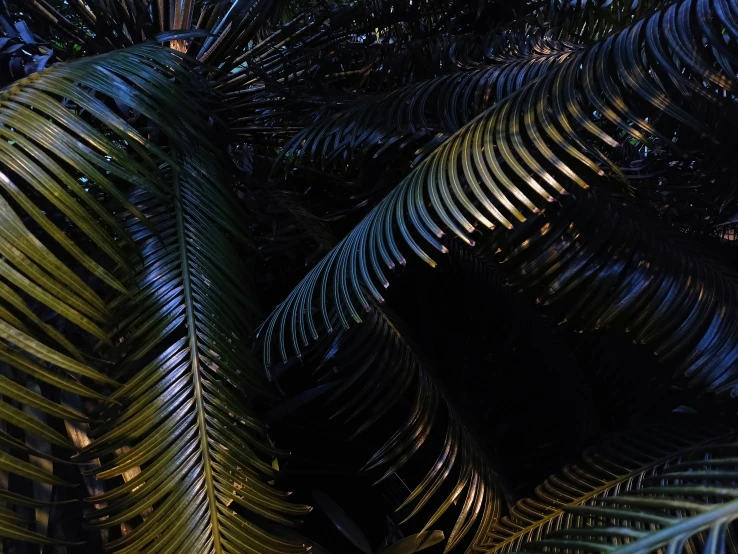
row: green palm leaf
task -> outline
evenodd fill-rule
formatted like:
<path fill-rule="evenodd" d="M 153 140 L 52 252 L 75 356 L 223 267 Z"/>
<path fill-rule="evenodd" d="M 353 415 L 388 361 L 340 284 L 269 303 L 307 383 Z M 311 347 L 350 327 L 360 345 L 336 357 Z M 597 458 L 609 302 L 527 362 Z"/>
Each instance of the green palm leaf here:
<path fill-rule="evenodd" d="M 174 113 L 169 78 L 189 83 L 191 64 L 175 53 L 146 45 L 133 50 L 53 67 L 19 81 L 0 93 L 0 245 L 0 361 L 9 368 L 0 379 L 0 418 L 27 434 L 25 444 L 9 436 L 3 441 L 24 457 L 30 453 L 34 464 L 3 453 L 2 469 L 42 484 L 66 485 L 43 460 L 57 460 L 48 450 L 49 444 L 71 450 L 72 442 L 52 428 L 45 415 L 83 423 L 87 417 L 52 398 L 44 390 L 59 390 L 97 399 L 105 399 L 92 385 L 116 386 L 117 382 L 93 367 L 70 340 L 48 321 L 53 314 L 62 319 L 68 335 L 110 343 L 107 331 L 110 313 L 99 292 L 128 291 L 119 278 L 131 272 L 128 260 L 136 253 L 114 213 L 126 210 L 141 215 L 126 199 L 123 192 L 131 187 L 145 187 L 158 194 L 166 194 L 156 168 L 171 158 L 142 136 L 108 107 L 102 97 L 121 99 L 138 112 L 160 122 L 170 133 L 174 127 L 186 128 L 183 119 L 159 117 L 160 110 Z M 4 521 L 3 536 L 36 541 L 42 536 Z M 7 501 L 12 504 L 23 503 L 23 497 L 13 496 Z M 129 80 L 128 71 L 135 66 L 137 74 Z M 90 281 L 102 283 L 95 290 Z"/>
<path fill-rule="evenodd" d="M 737 547 L 733 533 L 733 525 L 738 515 L 738 493 L 736 489 L 736 445 L 731 443 L 697 448 L 683 453 L 662 471 L 646 476 L 635 491 L 626 489 L 584 505 L 566 507 L 566 523 L 546 534 L 542 540 L 531 541 L 524 546 L 524 552 L 544 552 L 553 547 L 558 552 L 602 552 L 623 554 L 694 551 L 713 552 L 735 552 Z"/>
<path fill-rule="evenodd" d="M 732 437 L 733 431 L 726 428 L 691 422 L 687 419 L 683 421 L 645 427 L 634 432 L 627 432 L 617 436 L 597 448 L 585 453 L 582 463 L 568 467 L 559 475 L 553 476 L 537 488 L 535 497 L 521 500 L 511 509 L 510 514 L 487 529 L 486 539 L 482 541 L 479 551 L 498 553 L 517 551 L 528 543 L 548 534 L 584 523 L 579 511 L 619 495 L 633 493 L 644 487 L 649 480 L 688 459 L 699 445 L 715 444 Z"/>
<path fill-rule="evenodd" d="M 246 333 L 254 306 L 243 287 L 243 266 L 228 243 L 240 231 L 217 155 L 201 143 L 212 136 L 204 110 L 195 103 L 193 64 L 175 51 L 144 45 L 124 51 L 57 66 L 13 85 L 3 95 L 0 155 L 4 164 L 1 242 L 5 309 L 0 320 L 2 359 L 17 371 L 66 391 L 104 400 L 100 416 L 107 420 L 81 457 L 104 461 L 96 473 L 104 479 L 125 475 L 126 483 L 92 499 L 100 508 L 90 514 L 96 527 L 113 527 L 143 515 L 145 522 L 110 546 L 125 551 L 155 549 L 195 552 L 251 551 L 300 552 L 304 547 L 272 537 L 235 512 L 236 506 L 284 524 L 309 508 L 292 505 L 264 482 L 274 477 L 270 458 L 282 454 L 270 445 L 263 426 L 244 408 L 245 399 L 265 391 L 263 371 L 236 338 Z M 114 379 L 94 369 L 71 343 L 37 317 L 36 305 L 26 306 L 29 297 L 65 318 L 104 346 L 122 342 L 125 354 Z M 3 377 L 1 394 L 32 409 L 73 421 L 86 422 L 84 415 Z M 3 400 L 0 409 L 3 420 L 48 443 L 72 448 L 71 442 L 28 411 L 20 410 Z M 108 97 L 119 101 L 150 121 L 167 140 L 167 151 L 143 137 L 107 106 Z M 0 468 L 41 484 L 66 485 L 43 464 L 32 464 L 0 452 Z M 81 268 L 121 296 L 109 305 L 74 271 Z M 2 521 L 2 536 L 46 543 L 42 535 L 19 527 L 12 518 Z M 109 386 L 124 378 L 128 383 L 106 398 L 58 370 Z M 44 457 L 41 443 L 28 441 L 27 452 Z M 71 224 L 62 231 L 53 223 L 59 213 Z M 10 503 L 25 501 L 10 495 Z"/>
<path fill-rule="evenodd" d="M 133 198 L 153 226 L 152 230 L 133 217 L 127 226 L 144 256 L 135 279 L 138 289 L 133 295 L 120 297 L 114 304 L 120 319 L 115 332 L 126 351 L 116 373 L 128 381 L 109 398 L 121 404 L 102 413 L 107 421 L 93 433 L 93 443 L 82 451 L 82 459 L 101 458 L 103 464 L 96 472 L 99 479 L 116 479 L 132 467 L 141 466 L 139 475 L 90 500 L 108 505 L 90 513 L 93 526 L 105 528 L 135 520 L 150 508 L 154 508 L 132 532 L 109 544 L 119 552 L 302 552 L 304 546 L 274 537 L 248 521 L 256 516 L 292 526 L 295 518 L 308 512 L 310 508 L 288 503 L 285 495 L 266 484 L 275 477 L 271 459 L 285 454 L 272 446 L 263 427 L 247 406 L 258 393 L 266 393 L 263 369 L 245 348 L 243 343 L 255 305 L 244 288 L 245 270 L 230 241 L 240 225 L 223 174 L 205 152 L 202 156 L 183 155 L 184 171 L 168 170 L 173 182 L 174 208 L 145 193 Z M 248 518 L 236 513 L 245 509 Z"/>

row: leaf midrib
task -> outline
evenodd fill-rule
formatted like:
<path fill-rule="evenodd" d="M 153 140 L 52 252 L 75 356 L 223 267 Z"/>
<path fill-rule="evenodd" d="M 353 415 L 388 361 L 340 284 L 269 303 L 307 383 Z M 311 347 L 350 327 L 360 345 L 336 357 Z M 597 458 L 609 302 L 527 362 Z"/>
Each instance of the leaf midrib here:
<path fill-rule="evenodd" d="M 212 468 L 210 457 L 207 427 L 205 416 L 205 405 L 200 373 L 200 366 L 198 342 L 196 330 L 191 278 L 189 268 L 187 241 L 184 224 L 184 210 L 181 197 L 181 182 L 179 172 L 174 168 L 174 201 L 177 224 L 178 244 L 181 260 L 184 299 L 186 310 L 187 328 L 190 351 L 191 369 L 197 414 L 198 432 L 200 440 L 200 448 L 203 464 L 203 470 L 209 507 L 214 553 L 222 554 L 222 550 L 218 516 L 218 508 Z"/>

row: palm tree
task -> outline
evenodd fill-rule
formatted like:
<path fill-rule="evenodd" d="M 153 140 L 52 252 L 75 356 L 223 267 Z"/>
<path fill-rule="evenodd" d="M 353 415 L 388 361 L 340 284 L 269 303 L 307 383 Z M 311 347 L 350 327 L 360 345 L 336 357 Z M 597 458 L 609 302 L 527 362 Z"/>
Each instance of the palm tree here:
<path fill-rule="evenodd" d="M 232 0 L 3 0 L 0 17 L 0 552 L 263 553 L 562 552 L 737 552 L 738 464 L 734 397 L 738 395 L 738 293 L 735 238 L 738 221 L 734 144 L 737 126 L 738 3 L 733 0 L 624 1 L 373 0 L 369 2 Z"/>

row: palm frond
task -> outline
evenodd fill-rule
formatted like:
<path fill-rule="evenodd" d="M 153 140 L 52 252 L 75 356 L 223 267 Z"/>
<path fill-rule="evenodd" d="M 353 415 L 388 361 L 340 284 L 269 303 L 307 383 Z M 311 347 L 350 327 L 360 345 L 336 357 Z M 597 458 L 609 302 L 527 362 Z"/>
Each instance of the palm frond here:
<path fill-rule="evenodd" d="M 280 455 L 267 440 L 264 427 L 243 407 L 244 398 L 265 390 L 262 369 L 235 338 L 244 335 L 255 306 L 242 289 L 241 264 L 228 243 L 241 232 L 216 154 L 201 143 L 213 134 L 194 94 L 185 100 L 173 94 L 180 86 L 192 94 L 192 64 L 174 51 L 146 45 L 108 55 L 60 65 L 18 83 L 4 93 L 2 111 L 4 143 L 0 156 L 4 164 L 1 236 L 4 302 L 9 304 L 0 323 L 3 361 L 20 371 L 69 392 L 106 401 L 101 414 L 107 421 L 96 433 L 97 440 L 83 450 L 83 458 L 104 458 L 105 464 L 95 471 L 101 479 L 128 475 L 125 483 L 92 499 L 103 507 L 91 513 L 94 527 L 109 528 L 144 517 L 145 522 L 109 546 L 125 551 L 180 547 L 191 552 L 253 551 L 300 552 L 304 547 L 274 538 L 235 513 L 234 507 L 242 506 L 261 517 L 286 523 L 309 508 L 289 504 L 264 482 L 274 476 L 270 456 Z M 20 292 L 43 304 L 104 344 L 122 343 L 126 351 L 115 378 L 131 378 L 108 399 L 46 365 L 114 387 L 118 382 L 88 366 L 84 358 L 68 340 L 37 317 Z M 23 404 L 65 419 L 88 421 L 80 414 L 4 377 L 1 393 Z M 147 117 L 168 140 L 168 153 L 140 135 L 111 110 L 100 96 L 116 100 Z M 2 401 L 2 419 L 54 445 L 72 447 L 70 442 L 37 418 Z M 44 469 L 0 452 L 1 468 L 40 483 L 66 484 Z M 82 269 L 122 295 L 111 305 L 107 305 L 73 270 Z M 49 543 L 48 539 L 9 521 L 2 528 L 6 537 Z M 79 228 L 65 227 L 71 239 L 53 224 L 57 212 Z M 107 255 L 109 260 L 100 266 L 80 245 Z M 59 101 L 74 102 L 74 109 L 91 116 L 83 120 Z M 24 221 L 45 232 L 38 239 Z M 117 202 L 116 215 L 105 205 Z M 126 472 L 142 467 L 133 478 Z"/>
<path fill-rule="evenodd" d="M 504 62 L 485 68 L 448 75 L 411 85 L 374 99 L 362 102 L 321 120 L 299 132 L 280 150 L 280 159 L 290 163 L 299 162 L 324 168 L 353 167 L 379 154 L 390 146 L 407 142 L 423 144 L 423 150 L 428 150 L 430 145 L 436 145 L 485 110 L 523 85 L 545 74 L 548 70 L 573 56 L 579 48 L 575 46 L 565 47 L 540 37 L 531 47 L 532 52 L 517 52 Z"/>
<path fill-rule="evenodd" d="M 565 507 L 565 523 L 558 528 L 552 526 L 541 540 L 532 541 L 524 545 L 524 552 L 543 552 L 553 548 L 558 552 L 604 552 L 621 554 L 632 553 L 699 551 L 708 552 L 735 552 L 734 522 L 738 516 L 738 497 L 736 481 L 736 443 L 717 444 L 699 447 L 683 453 L 660 471 L 642 476 L 637 488 L 625 487 L 614 494 L 583 505 Z"/>
<path fill-rule="evenodd" d="M 559 317 L 581 329 L 615 328 L 626 331 L 635 343 L 649 345 L 664 368 L 671 369 L 680 383 L 707 392 L 736 394 L 736 360 L 734 323 L 724 316 L 736 299 L 735 272 L 718 261 L 709 244 L 695 242 L 668 228 L 650 223 L 643 213 L 585 193 L 576 199 L 564 199 L 560 210 L 552 210 L 531 223 L 529 227 L 485 246 L 487 255 L 511 267 L 510 285 L 523 289 L 534 295 L 537 302 L 561 308 Z"/>
<path fill-rule="evenodd" d="M 391 427 L 397 429 L 364 465 L 366 471 L 382 468 L 383 473 L 376 483 L 384 481 L 400 470 L 430 442 L 429 437 L 445 422 L 445 435 L 436 459 L 422 479 L 396 510 L 403 513 L 405 523 L 428 506 L 435 507 L 434 513 L 421 530 L 427 531 L 457 503 L 461 504 L 455 523 L 448 535 L 445 552 L 451 551 L 478 524 L 467 553 L 482 539 L 484 529 L 500 518 L 505 499 L 500 480 L 477 442 L 428 368 L 399 327 L 395 317 L 376 307 L 364 324 L 346 331 L 340 330 L 317 351 L 326 352 L 317 358 L 316 378 L 335 384 L 326 404 L 332 419 L 342 419 L 355 429 L 352 438 L 364 433 L 405 398 L 410 409 L 402 425 Z"/>
<path fill-rule="evenodd" d="M 521 500 L 511 510 L 510 514 L 487 530 L 487 536 L 480 546 L 479 551 L 493 553 L 512 552 L 555 531 L 576 526 L 584 521 L 580 517 L 587 508 L 642 489 L 654 476 L 658 476 L 689 459 L 699 445 L 706 450 L 713 444 L 733 437 L 735 432 L 726 427 L 691 422 L 689 416 L 683 421 L 649 426 L 617 435 L 599 447 L 584 454 L 582 463 L 565 468 L 560 475 L 553 476 L 537 488 L 535 497 Z"/>
<path fill-rule="evenodd" d="M 293 17 L 240 57 L 241 61 L 248 61 L 219 85 L 227 95 L 229 108 L 238 112 L 238 119 L 252 122 L 244 131 L 246 140 L 271 132 L 282 139 L 300 119 L 256 106 L 250 106 L 249 98 L 266 90 L 277 97 L 286 89 L 301 96 L 318 91 L 331 90 L 337 104 L 361 91 L 372 93 L 392 90 L 451 73 L 485 68 L 492 62 L 522 61 L 538 51 L 549 53 L 553 50 L 570 50 L 628 25 L 664 3 L 645 1 L 632 2 L 576 2 L 569 4 L 542 2 L 543 6 L 508 3 L 503 7 L 489 1 L 477 6 L 474 2 L 455 2 L 441 18 L 446 25 L 429 24 L 421 13 L 444 12 L 422 2 L 410 5 L 393 1 L 338 4 L 329 12 L 324 6 L 310 6 L 296 11 Z M 492 20 L 485 25 L 482 20 L 491 16 Z M 336 112 L 336 106 L 330 105 L 331 112 Z M 293 101 L 288 106 L 300 105 Z"/>
<path fill-rule="evenodd" d="M 175 168 L 163 169 L 172 179 L 173 205 L 143 193 L 132 198 L 154 228 L 147 227 L 134 217 L 126 225 L 143 255 L 135 277 L 136 293 L 119 297 L 113 304 L 119 319 L 114 334 L 125 350 L 116 375 L 127 378 L 127 383 L 108 398 L 118 404 L 102 412 L 106 422 L 94 431 L 92 444 L 81 452 L 82 459 L 102 458 L 104 464 L 94 472 L 99 479 L 117 479 L 130 467 L 141 466 L 141 473 L 90 500 L 106 507 L 89 512 L 94 527 L 107 528 L 127 521 L 134 530 L 109 544 L 119 552 L 303 552 L 303 545 L 285 541 L 262 530 L 253 520 L 262 518 L 286 525 L 295 525 L 295 517 L 308 513 L 311 508 L 286 502 L 287 494 L 274 490 L 266 483 L 275 477 L 272 459 L 286 455 L 271 445 L 264 428 L 248 407 L 255 395 L 266 394 L 264 370 L 243 344 L 257 306 L 245 286 L 247 274 L 232 242 L 239 239 L 240 224 L 226 176 L 216 163 L 217 154 L 201 148 L 201 154 L 182 153 L 182 172 Z"/>
<path fill-rule="evenodd" d="M 42 484 L 69 485 L 42 465 L 24 461 L 25 455 L 58 461 L 41 442 L 68 450 L 74 445 L 38 414 L 85 423 L 86 416 L 53 398 L 60 390 L 104 401 L 96 387 L 117 386 L 117 382 L 98 370 L 80 351 L 81 344 L 94 340 L 111 343 L 107 331 L 111 313 L 99 294 L 128 291 L 121 279 L 131 272 L 129 260 L 136 252 L 114 213 L 127 210 L 145 219 L 121 192 L 139 186 L 163 196 L 167 193 L 156 168 L 172 158 L 146 139 L 107 106 L 106 99 L 120 100 L 144 116 L 149 117 L 176 140 L 175 128 L 197 131 L 197 123 L 178 116 L 182 104 L 174 100 L 170 78 L 189 84 L 191 64 L 172 51 L 145 45 L 130 51 L 59 65 L 18 81 L 0 93 L 0 263 L 0 360 L 7 372 L 0 379 L 0 419 L 23 431 L 30 438 L 24 443 L 7 436 L 12 450 L 21 454 L 21 458 L 0 452 L 0 467 L 14 475 Z M 4 536 L 48 543 L 48 538 L 4 520 Z M 36 501 L 12 494 L 10 504 Z"/>
<path fill-rule="evenodd" d="M 516 227 L 520 232 L 509 237 L 514 247 L 524 252 L 532 239 L 556 237 L 572 219 L 556 218 L 551 202 L 577 190 L 609 188 L 608 175 L 622 177 L 617 166 L 593 145 L 615 148 L 623 141 L 634 140 L 662 149 L 674 148 L 670 136 L 688 137 L 710 132 L 698 118 L 705 105 L 718 105 L 729 114 L 733 103 L 719 98 L 735 87 L 728 61 L 738 30 L 734 13 L 709 0 L 686 0 L 671 6 L 569 58 L 546 75 L 503 100 L 456 133 L 424 161 L 321 261 L 263 325 L 266 364 L 271 363 L 273 350 L 287 359 L 287 341 L 295 353 L 318 336 L 316 314 L 329 331 L 335 320 L 346 328 L 351 320 L 361 322 L 360 310 L 370 310 L 369 296 L 381 303 L 380 288 L 389 284 L 381 265 L 392 269 L 407 262 L 398 245 L 397 232 L 411 250 L 430 265 L 436 265 L 417 238 L 445 254 L 446 248 L 439 240 L 446 230 L 471 246 L 477 226 L 494 230 L 494 241 L 506 241 L 507 230 Z M 624 329 L 639 329 L 639 339 L 657 351 L 681 361 L 679 375 L 692 376 L 699 372 L 699 383 L 713 391 L 734 388 L 733 368 L 738 351 L 732 321 L 721 317 L 736 302 L 736 288 L 727 273 L 684 253 L 684 241 L 675 237 L 667 249 L 647 235 L 650 224 L 630 221 L 617 214 L 616 228 L 641 228 L 641 245 L 650 244 L 646 255 L 634 257 L 629 244 L 618 242 L 622 256 L 600 266 L 590 260 L 602 243 L 587 243 L 576 234 L 569 250 L 544 250 L 541 262 L 558 253 L 568 260 L 576 252 L 588 251 L 560 275 L 573 287 L 582 285 L 586 278 L 599 279 L 603 292 L 607 283 L 620 282 L 624 288 L 607 313 L 585 321 L 602 325 L 615 322 Z M 705 36 L 713 48 L 698 50 L 686 47 Z M 683 102 L 669 95 L 673 87 L 690 92 Z M 548 202 L 551 220 L 538 216 Z M 730 38 L 715 33 L 718 20 Z M 604 73 L 606 65 L 618 69 L 617 74 Z M 687 335 L 672 334 L 678 328 Z M 680 298 L 673 304 L 664 299 Z"/>

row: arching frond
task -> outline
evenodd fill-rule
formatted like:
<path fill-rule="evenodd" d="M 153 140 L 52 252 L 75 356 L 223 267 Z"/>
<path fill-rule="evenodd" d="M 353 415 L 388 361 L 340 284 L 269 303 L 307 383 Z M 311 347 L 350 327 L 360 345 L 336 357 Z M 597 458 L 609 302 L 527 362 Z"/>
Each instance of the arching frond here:
<path fill-rule="evenodd" d="M 243 56 L 251 62 L 217 85 L 225 94 L 229 112 L 233 114 L 235 128 L 244 139 L 253 142 L 266 135 L 282 142 L 318 119 L 320 126 L 334 126 L 350 116 L 363 121 L 354 137 L 366 130 L 365 143 L 370 138 L 381 140 L 362 127 L 381 128 L 384 132 L 399 125 L 404 132 L 415 133 L 413 126 L 423 128 L 424 133 L 453 132 L 492 103 L 542 72 L 554 62 L 551 58 L 576 50 L 580 46 L 568 41 L 552 40 L 550 35 L 524 22 L 511 27 L 495 28 L 485 33 L 443 34 L 396 42 L 381 41 L 375 44 L 336 42 L 332 36 L 343 29 L 341 16 L 331 17 L 325 30 L 321 18 L 310 21 L 310 13 L 302 13 L 298 18 L 304 27 L 291 21 Z M 386 115 L 397 110 L 405 112 L 402 101 L 410 102 L 414 112 L 408 122 Z M 287 149 L 291 155 L 298 150 L 312 150 L 296 138 Z M 421 100 L 413 99 L 413 91 L 430 87 L 434 92 L 423 95 L 419 92 Z M 329 103 L 322 95 L 314 95 L 315 88 L 331 90 Z M 366 110 L 382 114 L 379 119 L 367 123 Z M 486 92 L 465 93 L 466 89 L 474 90 L 475 86 L 486 87 Z M 331 162 L 337 156 L 328 148 L 324 152 Z M 343 140 L 337 140 L 333 146 L 347 147 Z M 473 102 L 471 109 L 461 105 L 462 101 Z M 305 131 L 299 134 L 303 138 L 312 133 Z M 503 64 L 513 64 L 504 72 Z M 284 51 L 278 46 L 291 45 Z M 391 108 L 380 113 L 377 108 Z M 491 84 L 499 77 L 503 82 Z"/>
<path fill-rule="evenodd" d="M 660 363 L 665 364 L 683 384 L 705 391 L 737 395 L 735 323 L 724 316 L 736 300 L 735 273 L 710 255 L 709 244 L 696 243 L 670 229 L 649 223 L 642 213 L 632 211 L 592 195 L 584 194 L 580 198 L 563 200 L 561 209 L 547 213 L 524 229 L 485 246 L 487 255 L 509 266 L 513 275 L 510 284 L 535 294 L 537 302 L 561 307 L 560 317 L 583 329 L 617 328 L 627 332 L 635 343 L 650 345 Z"/>
<path fill-rule="evenodd" d="M 644 476 L 637 489 L 625 487 L 614 494 L 584 505 L 566 507 L 565 523 L 558 528 L 554 527 L 543 538 L 524 545 L 524 552 L 543 552 L 553 548 L 558 552 L 604 552 L 622 554 L 644 554 L 663 551 L 674 552 L 696 551 L 711 552 L 735 552 L 737 547 L 733 533 L 734 523 L 738 515 L 738 496 L 736 480 L 736 443 L 699 447 L 685 453 L 658 473 Z"/>
<path fill-rule="evenodd" d="M 251 140 L 270 133 L 281 140 L 298 130 L 299 118 L 278 115 L 281 110 L 271 111 L 268 106 L 250 106 L 247 99 L 266 90 L 276 97 L 285 89 L 305 95 L 314 92 L 315 88 L 332 90 L 333 101 L 340 105 L 342 95 L 361 97 L 357 92 L 383 93 L 455 72 L 486 68 L 492 62 L 526 61 L 534 51 L 569 50 L 631 24 L 664 3 L 649 1 L 625 2 L 546 2 L 497 5 L 493 2 L 454 2 L 441 18 L 445 26 L 421 24 L 423 12 L 432 13 L 431 3 L 377 2 L 337 5 L 329 12 L 321 5 L 295 11 L 293 18 L 241 56 L 247 63 L 221 83 L 220 88 L 228 93 L 228 104 L 241 121 L 248 119 L 252 124 L 240 127 L 246 140 Z M 453 118 L 457 110 L 444 105 L 440 115 L 448 110 Z M 509 91 L 519 88 L 521 81 L 512 81 Z M 465 118 L 449 131 L 454 131 L 470 118 Z M 386 113 L 381 114 L 380 122 L 388 123 Z M 444 89 L 444 94 L 453 96 L 454 90 Z M 330 105 L 330 112 L 336 112 L 336 106 Z M 482 110 L 472 110 L 474 116 Z"/>
<path fill-rule="evenodd" d="M 485 110 L 523 85 L 543 75 L 551 68 L 572 57 L 579 48 L 573 45 L 562 50 L 560 45 L 541 37 L 533 44 L 531 53 L 518 54 L 513 58 L 493 66 L 449 75 L 411 85 L 374 99 L 362 102 L 321 120 L 301 131 L 280 150 L 280 158 L 288 164 L 296 161 L 325 168 L 335 166 L 344 167 L 359 164 L 389 147 L 399 145 L 404 141 L 438 143 Z"/>
<path fill-rule="evenodd" d="M 383 473 L 378 482 L 384 481 L 398 471 L 419 452 L 433 431 L 445 422 L 445 436 L 436 459 L 422 479 L 397 509 L 407 522 L 427 506 L 436 508 L 422 531 L 430 530 L 442 516 L 456 504 L 461 505 L 453 528 L 449 530 L 445 551 L 450 551 L 477 525 L 468 553 L 482 538 L 484 529 L 500 518 L 504 501 L 504 494 L 498 477 L 480 447 L 425 363 L 420 358 L 394 319 L 377 307 L 364 324 L 346 331 L 341 330 L 330 340 L 317 370 L 322 380 L 328 378 L 338 381 L 325 405 L 332 412 L 331 419 L 343 419 L 355 429 L 354 438 L 375 424 L 403 398 L 409 399 L 410 412 L 405 420 L 364 466 L 365 470 L 382 469 Z"/>
<path fill-rule="evenodd" d="M 510 236 L 513 246 L 523 252 L 533 239 L 558 236 L 573 220 L 557 217 L 550 203 L 578 190 L 607 188 L 606 171 L 615 176 L 619 169 L 593 145 L 616 148 L 620 141 L 635 140 L 658 148 L 674 148 L 671 136 L 710 132 L 699 119 L 705 105 L 717 105 L 728 115 L 734 106 L 720 97 L 735 88 L 728 62 L 738 30 L 735 12 L 726 10 L 722 1 L 686 0 L 669 7 L 573 56 L 544 76 L 498 103 L 447 140 L 380 203 L 331 253 L 318 264 L 264 325 L 265 361 L 271 363 L 273 348 L 286 359 L 288 342 L 297 354 L 309 338 L 318 338 L 317 317 L 329 331 L 336 319 L 343 327 L 361 319 L 360 310 L 370 310 L 368 295 L 381 302 L 380 288 L 389 285 L 384 271 L 407 262 L 398 245 L 400 236 L 409 249 L 431 265 L 435 263 L 418 241 L 418 237 L 443 253 L 446 249 L 438 239 L 448 230 L 469 245 L 478 226 L 494 230 L 495 240 L 506 241 L 507 229 L 518 228 L 521 232 Z M 734 364 L 738 351 L 733 321 L 722 317 L 736 301 L 736 288 L 725 272 L 699 260 L 675 237 L 667 247 L 657 242 L 648 224 L 624 219 L 619 212 L 608 229 L 639 228 L 649 249 L 635 258 L 629 244 L 618 242 L 623 254 L 602 265 L 592 262 L 602 244 L 583 234 L 572 238 L 570 250 L 544 250 L 541 261 L 582 252 L 579 262 L 564 272 L 559 264 L 553 266 L 573 287 L 597 278 L 603 292 L 612 279 L 620 279 L 623 295 L 602 306 L 622 329 L 639 329 L 641 341 L 682 361 L 679 374 L 690 377 L 699 371 L 701 385 L 715 391 L 735 386 Z M 698 50 L 688 46 L 704 37 L 713 48 Z M 539 213 L 548 204 L 552 219 L 530 219 Z M 586 320 L 588 325 L 614 323 L 599 312 L 600 319 Z M 670 94 L 675 91 L 689 91 L 686 101 Z M 717 34 L 717 21 L 725 28 L 726 35 Z M 675 329 L 687 330 L 687 336 L 673 335 Z M 603 71 L 611 65 L 618 73 Z"/>
<path fill-rule="evenodd" d="M 27 454 L 42 460 L 64 461 L 50 454 L 44 444 L 71 451 L 73 444 L 50 424 L 53 417 L 83 423 L 87 417 L 57 400 L 58 390 L 104 401 L 98 388 L 116 386 L 117 382 L 96 369 L 97 364 L 82 354 L 80 344 L 92 340 L 111 343 L 107 331 L 111 314 L 101 296 L 114 290 L 125 294 L 128 290 L 121 280 L 131 273 L 132 242 L 114 214 L 126 210 L 146 220 L 124 195 L 132 187 L 148 188 L 153 194 L 166 196 L 165 185 L 157 171 L 158 165 L 172 161 L 169 155 L 141 135 L 106 105 L 107 98 L 124 101 L 130 109 L 155 122 L 177 142 L 176 128 L 197 134 L 201 124 L 181 111 L 182 103 L 173 99 L 171 80 L 176 80 L 187 90 L 192 79 L 188 72 L 193 66 L 174 52 L 146 45 L 128 51 L 56 66 L 18 81 L 0 93 L 0 354 L 4 375 L 0 377 L 0 419 L 27 434 L 25 444 L 4 431 L 2 443 L 10 448 L 0 453 L 0 469 L 18 477 L 56 486 L 69 485 L 40 463 L 26 461 Z M 1 514 L 3 536 L 43 543 L 51 542 L 43 535 L 19 526 Z M 12 490 L 2 492 L 9 504 L 38 505 L 38 501 L 16 494 Z"/>
<path fill-rule="evenodd" d="M 697 445 L 708 445 L 731 439 L 735 432 L 725 427 L 690 423 L 687 417 L 686 421 L 663 425 L 656 425 L 618 435 L 598 448 L 585 453 L 582 463 L 565 468 L 561 475 L 553 476 L 537 488 L 535 497 L 519 501 L 501 521 L 488 529 L 486 539 L 480 546 L 479 550 L 490 554 L 516 551 L 528 543 L 560 530 L 584 523 L 583 514 L 589 506 L 595 506 L 620 495 L 636 493 L 652 479 L 689 459 L 695 453 Z M 702 446 L 703 451 L 708 451 L 711 446 Z"/>

